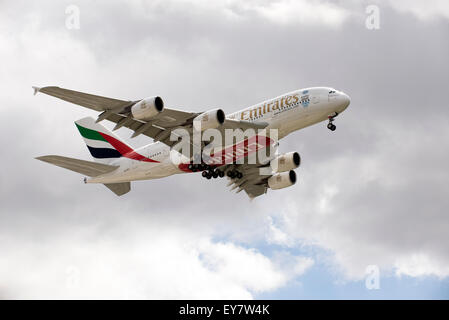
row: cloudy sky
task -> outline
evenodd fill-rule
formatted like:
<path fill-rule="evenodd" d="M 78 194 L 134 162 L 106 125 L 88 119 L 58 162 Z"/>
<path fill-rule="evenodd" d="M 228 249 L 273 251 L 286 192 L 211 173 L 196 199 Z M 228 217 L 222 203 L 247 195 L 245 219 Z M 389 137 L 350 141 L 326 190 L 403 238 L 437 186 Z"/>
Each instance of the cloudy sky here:
<path fill-rule="evenodd" d="M 0 141 L 3 147 L 0 177 L 0 298 L 274 298 L 302 299 L 315 298 L 449 298 L 449 173 L 447 167 L 449 152 L 448 86 L 449 82 L 449 6 L 447 1 L 292 1 L 179 0 L 157 1 L 18 1 L 0 1 L 0 109 Z M 332 86 L 351 95 L 352 105 L 336 120 L 337 130 L 331 133 L 323 122 L 290 135 L 281 141 L 281 151 L 297 151 L 303 156 L 297 186 L 269 193 L 250 202 L 244 193 L 235 194 L 227 190 L 225 180 L 206 181 L 197 174 L 173 176 L 166 179 L 133 183 L 131 193 L 119 198 L 101 185 L 83 185 L 81 175 L 34 160 L 37 155 L 55 154 L 90 160 L 89 154 L 72 121 L 96 113 L 44 95 L 32 96 L 32 86 L 54 85 L 124 99 L 136 99 L 160 94 L 168 107 L 197 111 L 220 107 L 228 113 L 295 89 L 312 86 Z M 370 4 L 379 10 L 379 29 L 367 29 L 366 19 L 370 21 Z M 368 282 L 379 268 L 379 289 L 367 289 Z M 135 147 L 151 142 L 146 137 L 128 140 Z M 79 10 L 79 30 L 70 18 L 74 11 Z M 132 136 L 130 130 L 120 129 L 117 134 L 127 140 Z"/>

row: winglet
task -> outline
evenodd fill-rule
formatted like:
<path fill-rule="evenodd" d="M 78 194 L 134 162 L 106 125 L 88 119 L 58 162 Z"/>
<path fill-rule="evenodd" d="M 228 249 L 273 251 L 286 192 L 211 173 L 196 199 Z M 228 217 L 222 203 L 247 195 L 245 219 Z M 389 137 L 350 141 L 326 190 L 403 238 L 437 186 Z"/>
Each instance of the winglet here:
<path fill-rule="evenodd" d="M 34 95 L 36 95 L 39 91 L 40 93 L 41 88 L 40 87 L 32 86 L 32 87 L 34 91 Z"/>

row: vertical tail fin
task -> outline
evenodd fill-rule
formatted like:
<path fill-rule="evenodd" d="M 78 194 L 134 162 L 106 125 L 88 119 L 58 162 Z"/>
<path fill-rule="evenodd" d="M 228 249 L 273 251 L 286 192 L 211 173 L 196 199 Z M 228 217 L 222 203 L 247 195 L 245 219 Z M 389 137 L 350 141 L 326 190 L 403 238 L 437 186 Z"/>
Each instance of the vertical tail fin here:
<path fill-rule="evenodd" d="M 88 117 L 75 121 L 75 123 L 89 150 L 95 161 L 108 164 L 123 156 L 134 152 L 132 148 L 121 140 L 106 128 L 98 123 L 96 123 L 94 119 L 90 117 Z"/>

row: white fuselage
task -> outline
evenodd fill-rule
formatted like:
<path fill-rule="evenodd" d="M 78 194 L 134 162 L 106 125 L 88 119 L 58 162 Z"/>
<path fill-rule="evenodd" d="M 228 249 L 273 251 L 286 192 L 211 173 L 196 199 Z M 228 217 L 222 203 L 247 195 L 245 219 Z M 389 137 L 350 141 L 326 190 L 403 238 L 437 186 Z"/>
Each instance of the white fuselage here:
<path fill-rule="evenodd" d="M 268 124 L 267 129 L 277 129 L 279 140 L 293 132 L 308 126 L 327 120 L 331 116 L 335 116 L 345 110 L 350 102 L 349 96 L 330 87 L 314 87 L 294 91 L 263 102 L 226 116 L 227 119 L 239 120 L 253 122 L 263 122 Z M 182 169 L 179 165 L 173 163 L 171 153 L 176 152 L 166 145 L 157 141 L 136 150 L 140 154 L 159 162 L 144 162 L 120 157 L 114 164 L 120 167 L 110 173 L 89 179 L 87 183 L 115 183 L 139 180 L 157 179 L 175 174 L 190 172 Z"/>

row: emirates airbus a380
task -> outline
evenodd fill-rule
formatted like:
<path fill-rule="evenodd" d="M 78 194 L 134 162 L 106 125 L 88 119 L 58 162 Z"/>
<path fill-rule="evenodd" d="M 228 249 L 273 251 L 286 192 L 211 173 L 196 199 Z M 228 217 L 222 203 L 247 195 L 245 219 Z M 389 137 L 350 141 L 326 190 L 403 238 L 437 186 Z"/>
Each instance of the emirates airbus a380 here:
<path fill-rule="evenodd" d="M 333 132 L 336 128 L 333 120 L 346 109 L 351 101 L 347 94 L 328 87 L 315 87 L 297 90 L 263 102 L 237 112 L 227 115 L 219 108 L 203 112 L 188 112 L 175 109 L 164 108 L 163 100 L 157 96 L 135 101 L 113 99 L 56 87 L 33 87 L 35 93 L 40 92 L 100 112 L 97 119 L 87 117 L 74 122 L 84 140 L 95 162 L 52 155 L 38 157 L 37 159 L 80 173 L 88 177 L 84 179 L 84 183 L 98 183 L 103 184 L 119 196 L 129 192 L 131 181 L 163 178 L 174 174 L 200 172 L 202 176 L 208 179 L 226 176 L 230 181 L 229 185 L 238 192 L 244 190 L 251 199 L 265 193 L 269 189 L 281 189 L 294 185 L 297 180 L 295 170 L 300 164 L 300 155 L 296 152 L 290 152 L 285 154 L 260 152 L 278 145 L 278 140 L 295 131 L 323 121 L 328 121 L 327 128 Z M 132 148 L 98 122 L 108 120 L 116 124 L 113 130 L 125 127 L 134 131 L 132 138 L 142 134 L 152 138 L 155 142 L 138 149 Z"/>

